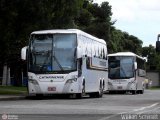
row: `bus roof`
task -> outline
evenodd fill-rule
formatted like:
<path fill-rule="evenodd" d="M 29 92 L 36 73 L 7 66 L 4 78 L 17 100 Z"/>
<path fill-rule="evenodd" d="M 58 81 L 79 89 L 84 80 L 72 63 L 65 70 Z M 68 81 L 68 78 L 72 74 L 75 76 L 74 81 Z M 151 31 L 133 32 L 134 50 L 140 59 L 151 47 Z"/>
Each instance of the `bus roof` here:
<path fill-rule="evenodd" d="M 89 34 L 78 29 L 55 29 L 51 30 L 47 30 L 35 31 L 31 33 L 31 35 L 34 34 L 48 34 L 61 33 L 73 33 L 80 34 L 95 40 L 104 44 L 106 44 L 106 42 L 102 39 L 100 39 Z"/>
<path fill-rule="evenodd" d="M 108 54 L 109 58 L 111 56 L 135 56 L 141 59 L 146 60 L 142 57 L 137 55 L 137 54 L 130 52 L 116 52 L 118 53 Z"/>

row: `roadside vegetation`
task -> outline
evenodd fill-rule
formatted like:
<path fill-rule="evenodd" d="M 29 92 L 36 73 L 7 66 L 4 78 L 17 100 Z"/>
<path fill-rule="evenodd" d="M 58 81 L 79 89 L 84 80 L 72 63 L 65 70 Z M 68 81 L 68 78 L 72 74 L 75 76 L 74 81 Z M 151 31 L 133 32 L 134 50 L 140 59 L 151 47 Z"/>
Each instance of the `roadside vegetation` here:
<path fill-rule="evenodd" d="M 26 95 L 27 93 L 27 87 L 24 87 L 20 86 L 22 87 L 10 86 L 0 86 L 0 95 Z"/>
<path fill-rule="evenodd" d="M 26 63 L 21 61 L 20 56 L 21 48 L 27 45 L 29 38 L 30 33 L 37 30 L 56 29 L 80 29 L 97 37 L 103 39 L 107 42 L 108 52 L 111 53 L 123 51 L 130 51 L 143 56 L 148 57 L 147 69 L 156 70 L 160 70 L 160 55 L 156 53 L 154 46 L 151 45 L 146 47 L 142 47 L 143 43 L 139 38 L 124 31 L 117 29 L 114 25 L 117 20 L 112 20 L 112 6 L 107 1 L 100 4 L 94 3 L 93 0 L 0 0 L 0 16 L 1 14 L 0 21 L 0 36 L 1 34 L 0 42 L 1 40 L 0 49 L 0 76 L 2 76 L 3 70 L 3 66 L 7 65 L 7 69 L 11 70 L 11 76 L 13 76 L 15 81 L 13 85 L 18 86 L 22 85 L 21 80 L 22 79 L 21 75 L 23 70 L 25 76 L 27 67 Z"/>
<path fill-rule="evenodd" d="M 150 87 L 149 90 L 160 90 L 160 86 L 153 86 L 155 87 Z"/>

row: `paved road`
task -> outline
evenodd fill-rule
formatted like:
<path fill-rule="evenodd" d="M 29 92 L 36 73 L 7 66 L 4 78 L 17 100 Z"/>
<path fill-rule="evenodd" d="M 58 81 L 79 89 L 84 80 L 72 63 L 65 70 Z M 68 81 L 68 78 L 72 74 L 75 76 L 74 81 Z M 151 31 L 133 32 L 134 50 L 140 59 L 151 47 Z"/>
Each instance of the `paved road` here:
<path fill-rule="evenodd" d="M 51 120 L 49 119 L 56 120 L 111 120 L 121 120 L 124 118 L 130 117 L 131 120 L 138 119 L 155 118 L 155 120 L 156 120 L 160 119 L 160 115 L 158 116 L 156 115 L 160 114 L 160 90 L 146 90 L 144 94 L 133 95 L 129 94 L 106 94 L 101 98 L 90 98 L 86 97 L 83 99 L 72 99 L 57 97 L 52 97 L 48 98 L 48 97 L 41 100 L 30 99 L 20 100 L 4 101 L 0 101 L 0 115 L 1 113 L 0 120 L 1 120 L 1 116 L 5 118 L 5 113 L 9 119 L 30 120 Z"/>

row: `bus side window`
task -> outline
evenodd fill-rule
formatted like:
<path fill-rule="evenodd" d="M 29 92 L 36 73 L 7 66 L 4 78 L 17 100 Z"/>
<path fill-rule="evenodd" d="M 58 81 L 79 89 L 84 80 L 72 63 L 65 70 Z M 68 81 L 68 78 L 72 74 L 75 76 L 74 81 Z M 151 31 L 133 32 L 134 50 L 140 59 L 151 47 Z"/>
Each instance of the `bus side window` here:
<path fill-rule="evenodd" d="M 90 58 L 88 57 L 86 57 L 86 68 L 89 69 L 90 67 Z"/>
<path fill-rule="evenodd" d="M 78 61 L 78 76 L 79 78 L 82 74 L 82 58 L 79 58 Z"/>

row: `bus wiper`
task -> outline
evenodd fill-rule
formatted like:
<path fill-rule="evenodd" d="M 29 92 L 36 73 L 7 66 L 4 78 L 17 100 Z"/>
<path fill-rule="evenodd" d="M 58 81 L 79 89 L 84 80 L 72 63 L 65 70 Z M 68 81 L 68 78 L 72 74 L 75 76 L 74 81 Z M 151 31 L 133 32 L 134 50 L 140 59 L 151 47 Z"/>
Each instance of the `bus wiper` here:
<path fill-rule="evenodd" d="M 43 55 L 48 53 L 48 51 L 43 51 L 45 50 L 41 51 L 37 51 L 33 50 L 33 54 L 38 55 Z"/>
<path fill-rule="evenodd" d="M 64 70 L 63 68 L 57 59 L 55 55 L 53 55 L 53 57 L 57 63 L 59 67 L 63 72 Z"/>

